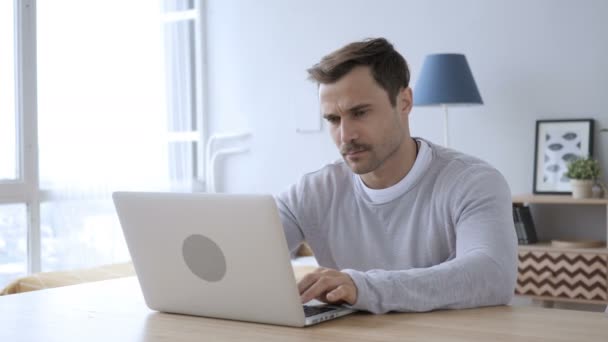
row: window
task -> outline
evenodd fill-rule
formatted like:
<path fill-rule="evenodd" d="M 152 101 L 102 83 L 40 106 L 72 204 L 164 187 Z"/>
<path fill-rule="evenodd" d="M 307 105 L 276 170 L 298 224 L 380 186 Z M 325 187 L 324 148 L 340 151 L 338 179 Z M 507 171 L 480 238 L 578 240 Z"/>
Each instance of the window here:
<path fill-rule="evenodd" d="M 12 277 L 23 273 L 78 268 L 128 260 L 129 256 L 111 198 L 111 192 L 119 190 L 162 190 L 195 191 L 201 188 L 197 179 L 202 179 L 203 103 L 202 71 L 203 57 L 201 24 L 202 0 L 110 0 L 102 1 L 56 0 L 52 1 L 16 0 L 0 2 L 0 278 L 0 288 Z"/>
<path fill-rule="evenodd" d="M 24 275 L 27 271 L 27 240 L 26 209 L 24 204 L 14 204 L 6 205 L 0 205 L 0 288 L 16 277 Z"/>
<path fill-rule="evenodd" d="M 110 195 L 115 190 L 191 190 L 196 142 L 175 133 L 191 133 L 194 119 L 193 38 L 193 20 L 197 17 L 187 2 L 157 2 L 146 0 L 83 2 L 79 0 L 58 0 L 39 3 L 38 10 L 38 113 L 40 150 L 41 232 L 50 234 L 41 240 L 42 270 L 54 270 L 129 260 Z M 181 4 L 178 8 L 188 7 L 186 12 L 166 11 L 167 3 Z M 112 18 L 112 25 L 108 25 L 108 18 Z"/>
<path fill-rule="evenodd" d="M 18 158 L 16 137 L 17 127 L 15 104 L 16 75 L 15 60 L 15 36 L 14 5 L 13 1 L 0 1 L 0 41 L 3 45 L 0 49 L 0 180 L 15 180 L 19 174 L 17 159 Z"/>
<path fill-rule="evenodd" d="M 203 58 L 202 54 L 201 21 L 197 19 L 201 10 L 199 4 L 192 0 L 172 1 L 168 0 L 163 3 L 163 14 L 162 18 L 163 26 L 166 76 L 167 84 L 168 110 L 171 114 L 168 121 L 169 141 L 169 157 L 173 161 L 170 174 L 174 190 L 182 190 L 189 189 L 198 190 L 202 187 L 198 180 L 202 177 L 202 157 L 203 125 L 202 70 Z"/>
<path fill-rule="evenodd" d="M 36 242 L 34 238 L 28 241 L 29 219 L 32 191 L 28 191 L 33 183 L 31 176 L 31 153 L 26 155 L 23 143 L 32 137 L 26 135 L 23 128 L 27 123 L 25 112 L 29 109 L 23 106 L 23 102 L 30 96 L 20 88 L 27 83 L 24 79 L 28 74 L 24 69 L 23 51 L 27 48 L 22 42 L 24 37 L 18 30 L 20 26 L 26 24 L 24 20 L 18 20 L 21 12 L 17 1 L 0 1 L 0 185 L 0 288 L 13 278 L 27 273 L 30 260 L 28 256 L 29 250 L 29 243 Z"/>

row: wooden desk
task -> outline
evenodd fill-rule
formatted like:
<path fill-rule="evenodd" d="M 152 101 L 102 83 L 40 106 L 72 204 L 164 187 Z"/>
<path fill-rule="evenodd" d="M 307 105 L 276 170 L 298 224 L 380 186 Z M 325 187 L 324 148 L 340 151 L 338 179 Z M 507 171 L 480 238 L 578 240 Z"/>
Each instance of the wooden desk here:
<path fill-rule="evenodd" d="M 465 310 L 445 311 L 417 314 L 412 313 L 379 315 L 359 313 L 307 328 L 292 328 L 153 312 L 145 306 L 136 278 L 130 277 L 0 297 L 0 341 L 93 341 L 114 342 L 139 341 L 329 341 L 516 341 L 608 341 L 608 314 L 527 307 L 499 307 Z"/>

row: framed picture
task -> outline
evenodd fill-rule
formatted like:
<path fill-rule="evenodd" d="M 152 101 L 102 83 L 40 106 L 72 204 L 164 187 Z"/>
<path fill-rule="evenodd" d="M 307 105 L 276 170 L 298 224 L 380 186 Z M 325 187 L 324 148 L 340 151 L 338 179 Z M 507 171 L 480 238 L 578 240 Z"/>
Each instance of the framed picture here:
<path fill-rule="evenodd" d="M 566 175 L 568 162 L 576 158 L 592 156 L 593 152 L 593 119 L 575 119 L 573 120 L 536 120 L 536 126 L 535 155 L 533 183 L 533 193 L 538 194 L 571 194 L 570 182 Z"/>

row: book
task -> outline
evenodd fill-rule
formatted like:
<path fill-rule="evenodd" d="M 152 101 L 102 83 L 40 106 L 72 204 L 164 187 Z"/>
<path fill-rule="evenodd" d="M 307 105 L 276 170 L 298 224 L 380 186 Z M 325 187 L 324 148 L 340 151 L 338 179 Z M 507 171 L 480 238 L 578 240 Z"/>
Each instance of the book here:
<path fill-rule="evenodd" d="M 514 226 L 518 241 L 518 244 L 526 244 L 525 233 L 523 225 L 523 223 L 520 218 L 517 210 L 517 206 L 515 204 L 513 207 L 513 214 Z"/>
<path fill-rule="evenodd" d="M 521 244 L 533 244 L 538 242 L 538 239 L 534 223 L 531 212 L 529 206 L 514 206 L 515 214 L 517 220 L 520 224 L 520 228 L 522 232 L 522 237 Z"/>

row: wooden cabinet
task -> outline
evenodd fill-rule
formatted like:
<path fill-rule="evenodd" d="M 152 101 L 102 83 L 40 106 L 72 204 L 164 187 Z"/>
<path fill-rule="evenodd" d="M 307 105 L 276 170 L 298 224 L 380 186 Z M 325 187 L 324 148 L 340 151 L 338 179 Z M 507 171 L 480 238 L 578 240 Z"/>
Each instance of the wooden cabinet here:
<path fill-rule="evenodd" d="M 518 252 L 519 261 L 516 294 L 542 300 L 602 304 L 608 304 L 608 249 L 605 244 L 602 248 L 578 248 L 556 247 L 548 243 L 540 243 L 529 245 L 520 245 Z M 522 195 L 513 197 L 513 204 L 538 204 L 549 205 L 554 204 L 589 205 L 599 205 L 606 208 L 606 236 L 608 236 L 608 199 L 574 199 L 568 196 L 548 196 Z"/>

